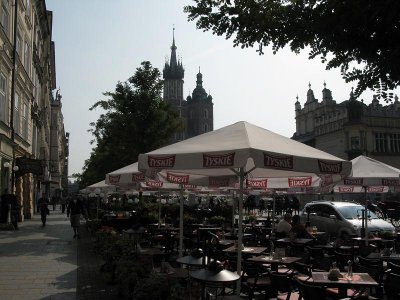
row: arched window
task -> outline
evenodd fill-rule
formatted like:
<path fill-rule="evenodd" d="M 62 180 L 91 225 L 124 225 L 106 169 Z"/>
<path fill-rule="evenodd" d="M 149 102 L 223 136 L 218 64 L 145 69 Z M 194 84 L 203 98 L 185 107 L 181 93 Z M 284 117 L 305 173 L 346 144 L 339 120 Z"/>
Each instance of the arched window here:
<path fill-rule="evenodd" d="M 207 119 L 208 119 L 208 110 L 206 109 L 204 109 L 204 118 Z"/>

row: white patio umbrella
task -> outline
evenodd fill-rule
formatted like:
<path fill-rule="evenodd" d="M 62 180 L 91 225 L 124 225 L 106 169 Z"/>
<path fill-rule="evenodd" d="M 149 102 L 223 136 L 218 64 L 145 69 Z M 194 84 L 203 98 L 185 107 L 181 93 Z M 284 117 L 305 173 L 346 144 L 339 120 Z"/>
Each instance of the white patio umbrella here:
<path fill-rule="evenodd" d="M 246 122 L 243 121 L 158 149 L 148 153 L 139 155 L 139 169 L 144 171 L 165 169 L 180 173 L 189 174 L 179 180 L 183 183 L 190 182 L 190 176 L 204 175 L 210 178 L 233 177 L 239 177 L 240 186 L 239 209 L 239 221 L 238 244 L 242 244 L 242 233 L 243 185 L 245 177 L 251 172 L 253 177 L 272 177 L 276 178 L 303 177 L 321 174 L 336 181 L 336 177 L 332 175 L 347 176 L 351 171 L 351 163 L 324 152 Z M 241 267 L 241 251 L 239 246 L 237 271 L 240 275 Z"/>
<path fill-rule="evenodd" d="M 390 187 L 400 187 L 400 169 L 391 166 L 372 158 L 361 155 L 351 160 L 352 166 L 352 175 L 346 177 L 334 187 L 334 191 L 343 193 L 356 192 L 364 192 L 365 210 L 364 222 L 366 245 L 368 245 L 368 233 L 367 202 L 366 193 L 381 193 L 388 192 Z"/>

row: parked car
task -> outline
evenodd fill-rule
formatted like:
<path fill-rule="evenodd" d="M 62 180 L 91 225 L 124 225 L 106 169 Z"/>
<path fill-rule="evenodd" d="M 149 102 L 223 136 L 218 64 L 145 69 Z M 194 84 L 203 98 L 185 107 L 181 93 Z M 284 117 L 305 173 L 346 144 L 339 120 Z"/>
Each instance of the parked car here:
<path fill-rule="evenodd" d="M 365 206 L 352 202 L 342 202 L 320 201 L 313 201 L 305 205 L 300 215 L 302 222 L 306 223 L 309 215 L 310 226 L 316 226 L 318 230 L 346 238 L 352 235 L 356 235 L 360 236 L 362 225 L 362 211 Z M 387 232 L 395 233 L 395 227 L 388 222 L 378 217 L 372 212 L 368 210 L 368 233 L 375 233 L 384 231 Z"/>

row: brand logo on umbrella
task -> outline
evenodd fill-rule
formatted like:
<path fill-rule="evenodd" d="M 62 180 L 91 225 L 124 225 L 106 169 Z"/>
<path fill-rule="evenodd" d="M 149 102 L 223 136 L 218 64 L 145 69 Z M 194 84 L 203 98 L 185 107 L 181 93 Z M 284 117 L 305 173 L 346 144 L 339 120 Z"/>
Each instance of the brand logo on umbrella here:
<path fill-rule="evenodd" d="M 234 165 L 234 162 L 235 152 L 231 153 L 222 155 L 213 155 L 203 154 L 203 167 L 229 167 Z"/>
<path fill-rule="evenodd" d="M 146 181 L 146 185 L 150 187 L 154 187 L 159 188 L 163 187 L 163 182 L 159 181 Z"/>
<path fill-rule="evenodd" d="M 336 163 L 319 160 L 318 161 L 320 173 L 327 173 L 332 174 L 341 173 L 342 169 L 342 163 L 340 162 Z"/>
<path fill-rule="evenodd" d="M 267 184 L 268 180 L 267 179 L 257 180 L 249 180 L 248 178 L 247 183 L 248 187 L 257 188 L 267 188 Z"/>
<path fill-rule="evenodd" d="M 370 193 L 380 193 L 384 192 L 384 187 L 382 186 L 370 186 L 372 187 L 368 187 L 367 190 Z"/>
<path fill-rule="evenodd" d="M 174 167 L 175 163 L 175 155 L 159 157 L 155 156 L 150 156 L 149 154 L 148 159 L 148 164 L 150 168 L 169 168 Z"/>
<path fill-rule="evenodd" d="M 138 174 L 132 174 L 132 182 L 137 182 L 144 181 L 145 179 L 145 175 L 142 173 Z"/>
<path fill-rule="evenodd" d="M 188 184 L 184 184 L 183 187 L 183 188 L 188 189 L 196 189 L 197 187 L 197 185 Z"/>
<path fill-rule="evenodd" d="M 119 183 L 120 179 L 120 175 L 109 175 L 109 183 L 112 184 Z"/>
<path fill-rule="evenodd" d="M 333 179 L 332 175 L 326 175 L 321 178 L 323 178 L 323 182 L 322 182 L 321 186 L 327 186 L 333 184 Z"/>
<path fill-rule="evenodd" d="M 340 193 L 344 193 L 353 192 L 354 188 L 355 187 L 339 187 L 339 191 Z"/>
<path fill-rule="evenodd" d="M 209 186 L 216 186 L 220 187 L 229 186 L 229 178 L 227 177 L 209 177 Z"/>
<path fill-rule="evenodd" d="M 179 175 L 168 172 L 167 173 L 167 180 L 170 182 L 181 184 L 187 184 L 189 181 L 189 175 Z"/>
<path fill-rule="evenodd" d="M 363 178 L 348 178 L 344 179 L 344 184 L 347 185 L 363 185 Z"/>
<path fill-rule="evenodd" d="M 289 170 L 293 169 L 293 156 L 280 156 L 272 155 L 265 153 L 264 154 L 264 166 L 276 169 L 285 169 Z"/>
<path fill-rule="evenodd" d="M 288 183 L 289 187 L 304 187 L 311 186 L 312 182 L 312 178 L 310 177 L 306 177 L 304 178 L 288 178 Z"/>
<path fill-rule="evenodd" d="M 397 179 L 382 179 L 382 185 L 387 186 L 399 186 L 400 184 L 399 180 Z"/>

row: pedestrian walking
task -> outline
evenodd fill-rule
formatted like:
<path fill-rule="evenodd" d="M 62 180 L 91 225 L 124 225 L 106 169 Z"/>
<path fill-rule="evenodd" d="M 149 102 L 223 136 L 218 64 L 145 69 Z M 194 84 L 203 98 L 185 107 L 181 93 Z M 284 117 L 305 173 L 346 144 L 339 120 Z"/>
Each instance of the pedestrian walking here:
<path fill-rule="evenodd" d="M 46 226 L 47 215 L 49 214 L 49 210 L 48 206 L 50 202 L 45 193 L 42 193 L 42 197 L 38 199 L 37 208 L 38 212 L 40 212 L 41 216 L 42 225 L 43 227 Z"/>
<path fill-rule="evenodd" d="M 65 196 L 64 195 L 61 199 L 61 208 L 62 214 L 64 214 L 66 209 L 66 207 L 69 202 L 69 197 Z"/>
<path fill-rule="evenodd" d="M 75 197 L 68 203 L 67 212 L 67 217 L 71 217 L 70 218 L 71 227 L 73 228 L 74 234 L 73 238 L 80 238 L 79 230 L 80 222 L 80 218 L 81 214 L 85 216 L 85 210 L 83 204 L 83 202 L 79 199 Z"/>

